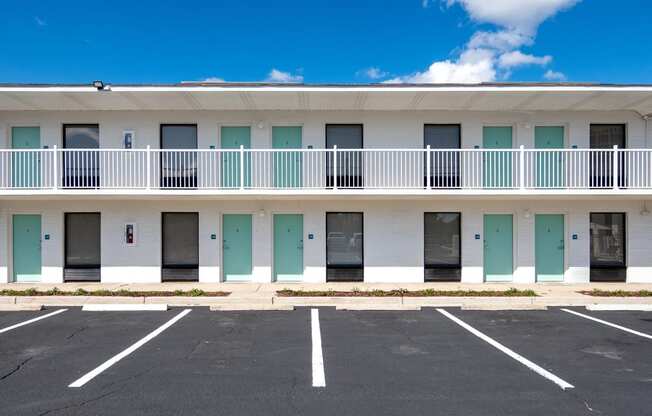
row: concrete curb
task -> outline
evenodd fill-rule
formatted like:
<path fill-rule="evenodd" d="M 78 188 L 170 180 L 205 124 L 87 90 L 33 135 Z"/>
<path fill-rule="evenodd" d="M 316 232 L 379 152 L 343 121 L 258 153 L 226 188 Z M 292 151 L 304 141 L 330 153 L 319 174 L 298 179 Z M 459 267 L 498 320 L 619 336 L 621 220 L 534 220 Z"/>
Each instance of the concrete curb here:
<path fill-rule="evenodd" d="M 293 305 L 283 305 L 261 304 L 256 305 L 210 305 L 209 308 L 210 311 L 250 311 L 254 310 L 259 311 L 291 311 L 295 309 Z"/>
<path fill-rule="evenodd" d="M 114 303 L 110 304 L 100 304 L 90 303 L 82 306 L 82 311 L 168 311 L 168 308 L 167 304 L 118 304 Z"/>
<path fill-rule="evenodd" d="M 213 310 L 291 310 L 297 307 L 334 307 L 340 310 L 418 310 L 422 308 L 443 307 L 455 307 L 479 310 L 541 310 L 551 307 L 585 307 L 589 305 L 617 305 L 621 308 L 627 307 L 652 308 L 652 297 L 645 298 L 625 297 L 594 297 L 580 294 L 554 293 L 537 297 L 361 297 L 280 297 L 268 292 L 252 292 L 233 297 L 191 297 L 187 296 L 177 297 L 67 296 L 0 296 L 0 307 L 11 308 L 6 310 L 21 310 L 20 307 L 32 310 L 45 306 L 73 306 L 118 304 L 141 305 L 166 305 L 170 307 L 209 307 Z"/>
<path fill-rule="evenodd" d="M 35 304 L 12 304 L 0 303 L 0 311 L 39 311 L 43 309 L 43 305 L 34 303 Z"/>
<path fill-rule="evenodd" d="M 590 311 L 652 311 L 652 304 L 589 304 L 591 305 L 586 305 L 586 309 Z"/>

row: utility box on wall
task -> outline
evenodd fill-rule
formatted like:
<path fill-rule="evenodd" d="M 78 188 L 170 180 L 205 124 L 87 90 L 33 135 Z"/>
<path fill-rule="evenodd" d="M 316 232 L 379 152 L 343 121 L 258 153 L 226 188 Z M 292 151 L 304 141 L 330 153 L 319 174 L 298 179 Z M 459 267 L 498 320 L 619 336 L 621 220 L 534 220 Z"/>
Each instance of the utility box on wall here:
<path fill-rule="evenodd" d="M 126 149 L 131 149 L 135 147 L 135 131 L 133 130 L 127 130 L 123 131 L 123 148 Z"/>
<path fill-rule="evenodd" d="M 136 244 L 136 237 L 137 227 L 135 223 L 126 223 L 124 229 L 125 233 L 124 234 L 124 241 L 127 246 L 135 246 Z"/>

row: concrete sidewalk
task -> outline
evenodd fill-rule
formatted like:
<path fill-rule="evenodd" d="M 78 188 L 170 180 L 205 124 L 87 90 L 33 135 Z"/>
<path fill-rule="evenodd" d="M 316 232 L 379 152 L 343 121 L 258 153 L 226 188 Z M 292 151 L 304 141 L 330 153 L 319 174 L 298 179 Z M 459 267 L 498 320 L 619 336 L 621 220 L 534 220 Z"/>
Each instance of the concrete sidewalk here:
<path fill-rule="evenodd" d="M 299 306 L 330 306 L 339 309 L 362 310 L 414 310 L 423 307 L 458 306 L 467 309 L 544 309 L 550 306 L 582 306 L 598 304 L 652 304 L 652 297 L 596 297 L 580 294 L 579 291 L 596 289 L 633 291 L 644 290 L 652 291 L 652 284 L 597 283 L 585 284 L 476 284 L 444 283 L 392 284 L 346 283 L 307 284 L 301 283 L 209 283 L 186 282 L 182 283 L 132 284 L 77 283 L 38 284 L 0 284 L 0 289 L 23 290 L 33 288 L 42 291 L 58 288 L 63 291 L 74 291 L 81 288 L 87 291 L 99 290 L 166 291 L 200 289 L 206 292 L 218 291 L 231 292 L 227 297 L 140 297 L 52 296 L 0 296 L 0 310 L 34 309 L 43 306 L 81 306 L 85 304 L 146 303 L 166 304 L 170 306 L 207 306 L 214 310 L 287 310 Z M 361 291 L 403 289 L 411 291 L 427 289 L 442 290 L 504 290 L 515 288 L 522 290 L 531 289 L 540 296 L 534 297 L 279 297 L 275 291 L 288 288 L 294 290 L 325 290 L 348 291 L 356 289 Z"/>

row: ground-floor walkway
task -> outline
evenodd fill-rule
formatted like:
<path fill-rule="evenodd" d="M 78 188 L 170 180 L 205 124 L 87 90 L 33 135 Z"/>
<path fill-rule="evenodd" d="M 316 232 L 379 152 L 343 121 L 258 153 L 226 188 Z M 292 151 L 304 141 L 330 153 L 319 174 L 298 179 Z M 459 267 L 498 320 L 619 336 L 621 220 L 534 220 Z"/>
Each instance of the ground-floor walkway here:
<path fill-rule="evenodd" d="M 455 306 L 473 309 L 541 309 L 551 306 L 582 306 L 596 304 L 652 304 L 652 297 L 593 296 L 581 293 L 594 290 L 613 291 L 652 291 L 652 284 L 612 283 L 566 284 L 530 284 L 498 283 L 473 284 L 451 283 L 391 284 L 345 283 L 307 284 L 293 283 L 215 283 L 180 282 L 176 283 L 132 284 L 70 283 L 48 284 L 37 283 L 31 284 L 0 284 L 0 290 L 23 290 L 34 288 L 40 291 L 46 291 L 55 288 L 65 292 L 73 292 L 80 288 L 88 292 L 97 290 L 158 291 L 190 291 L 195 288 L 205 292 L 228 292 L 229 296 L 184 296 L 162 297 L 158 296 L 140 297 L 112 296 L 108 297 L 90 296 L 0 296 L 0 307 L 14 305 L 64 305 L 77 306 L 89 303 L 157 303 L 172 306 L 209 306 L 218 310 L 238 310 L 291 309 L 298 306 L 331 306 L 341 309 L 378 309 L 382 310 L 401 309 L 415 309 L 432 306 Z M 420 296 L 355 297 L 333 296 L 280 296 L 277 292 L 284 289 L 299 291 L 331 291 L 342 292 L 404 289 L 410 291 L 430 289 L 436 291 L 503 291 L 511 288 L 534 291 L 537 296 L 491 296 Z"/>

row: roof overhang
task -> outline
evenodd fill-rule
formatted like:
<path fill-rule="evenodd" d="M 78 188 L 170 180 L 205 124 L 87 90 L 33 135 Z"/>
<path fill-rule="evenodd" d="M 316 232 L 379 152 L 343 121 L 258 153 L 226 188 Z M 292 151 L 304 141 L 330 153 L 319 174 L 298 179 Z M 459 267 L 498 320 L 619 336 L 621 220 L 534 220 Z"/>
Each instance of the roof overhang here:
<path fill-rule="evenodd" d="M 465 85 L 443 84 L 411 85 L 407 84 L 334 85 L 266 84 L 236 84 L 183 83 L 167 85 L 108 85 L 102 91 L 89 85 L 56 85 L 0 84 L 0 111 L 45 110 L 75 111 L 94 110 L 266 110 L 386 110 L 397 111 L 408 110 L 529 111 L 634 111 L 642 115 L 652 114 L 652 85 L 554 84 L 469 84 Z"/>

